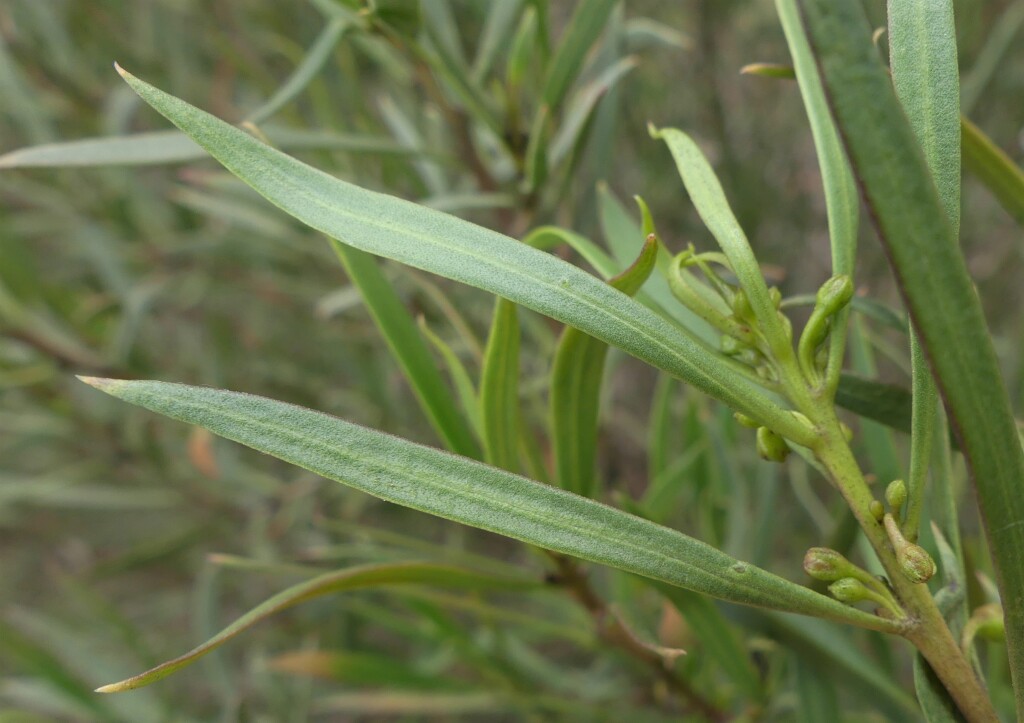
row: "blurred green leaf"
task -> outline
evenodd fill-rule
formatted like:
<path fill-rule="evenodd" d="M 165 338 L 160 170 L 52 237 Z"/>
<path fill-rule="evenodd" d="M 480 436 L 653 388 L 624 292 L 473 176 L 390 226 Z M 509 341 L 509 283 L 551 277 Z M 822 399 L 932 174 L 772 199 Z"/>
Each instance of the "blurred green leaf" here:
<path fill-rule="evenodd" d="M 570 87 L 580 73 L 586 55 L 603 30 L 609 15 L 617 0 L 578 0 L 576 6 L 549 66 L 542 92 L 542 101 L 554 113 L 559 109 Z"/>
<path fill-rule="evenodd" d="M 35 146 L 13 151 L 0 156 L 0 168 L 56 167 L 80 167 L 118 165 L 153 165 L 193 161 L 205 158 L 208 154 L 189 137 L 178 131 L 158 131 L 124 136 L 85 139 Z M 262 130 L 270 140 L 282 149 L 294 150 L 315 149 L 348 151 L 357 153 L 418 155 L 423 153 L 423 149 L 403 147 L 386 138 L 360 135 L 343 135 L 324 132 L 269 128 Z"/>
<path fill-rule="evenodd" d="M 799 698 L 797 721 L 804 723 L 818 723 L 822 721 L 841 721 L 843 717 L 840 710 L 837 692 L 833 681 L 821 675 L 821 671 L 816 665 L 798 655 L 793 657 Z"/>
<path fill-rule="evenodd" d="M 961 118 L 961 138 L 964 166 L 988 188 L 1003 207 L 1018 223 L 1024 225 L 1024 171 L 1008 156 L 976 125 L 966 118 Z"/>
<path fill-rule="evenodd" d="M 762 697 L 762 685 L 751 659 L 734 625 L 725 618 L 713 602 L 707 598 L 682 589 L 654 583 L 659 592 L 671 603 L 686 620 L 702 644 L 707 655 L 715 661 L 750 701 L 757 700 Z"/>
<path fill-rule="evenodd" d="M 523 11 L 524 0 L 504 0 L 500 2 L 490 3 L 472 68 L 472 79 L 479 84 L 490 74 L 500 54 L 510 44 Z"/>
<path fill-rule="evenodd" d="M 321 70 L 331 55 L 335 47 L 342 37 L 352 26 L 347 18 L 335 18 L 326 25 L 293 72 L 269 100 L 251 113 L 245 120 L 250 123 L 259 124 L 272 116 L 302 92 Z"/>

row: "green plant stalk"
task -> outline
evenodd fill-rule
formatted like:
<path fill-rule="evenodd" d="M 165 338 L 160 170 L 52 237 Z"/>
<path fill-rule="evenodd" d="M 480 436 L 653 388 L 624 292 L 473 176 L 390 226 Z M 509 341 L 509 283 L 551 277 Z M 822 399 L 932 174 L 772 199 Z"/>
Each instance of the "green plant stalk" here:
<path fill-rule="evenodd" d="M 932 667 L 968 721 L 999 721 L 987 694 L 953 636 L 926 585 L 913 583 L 903 575 L 884 529 L 867 507 L 874 498 L 846 440 L 833 409 L 824 412 L 819 408 L 804 410 L 821 431 L 820 443 L 813 448 L 814 453 L 827 471 L 833 483 L 844 497 L 877 555 L 907 616 L 901 634 L 915 646 Z"/>

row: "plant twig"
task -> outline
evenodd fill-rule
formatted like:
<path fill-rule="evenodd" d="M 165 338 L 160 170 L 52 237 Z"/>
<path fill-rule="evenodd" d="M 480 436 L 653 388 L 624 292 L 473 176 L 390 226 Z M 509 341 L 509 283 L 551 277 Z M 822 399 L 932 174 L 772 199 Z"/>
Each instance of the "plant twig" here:
<path fill-rule="evenodd" d="M 547 553 L 558 570 L 552 581 L 566 589 L 592 616 L 600 639 L 611 646 L 617 648 L 650 667 L 669 690 L 677 694 L 706 719 L 717 722 L 726 720 L 726 713 L 689 686 L 687 682 L 678 676 L 667 666 L 663 656 L 643 645 L 624 625 L 592 587 L 586 575 L 574 559 L 555 553 Z"/>

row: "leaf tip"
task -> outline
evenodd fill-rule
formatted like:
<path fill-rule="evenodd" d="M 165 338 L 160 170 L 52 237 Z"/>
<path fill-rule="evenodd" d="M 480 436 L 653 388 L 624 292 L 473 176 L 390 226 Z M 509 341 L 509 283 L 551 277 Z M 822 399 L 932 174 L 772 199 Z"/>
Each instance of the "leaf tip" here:
<path fill-rule="evenodd" d="M 114 388 L 123 383 L 123 380 L 105 378 L 82 375 L 76 375 L 77 379 L 101 391 L 112 393 Z"/>
<path fill-rule="evenodd" d="M 96 693 L 106 694 L 120 692 L 124 690 L 124 682 L 123 682 L 109 684 L 98 687 L 93 691 Z"/>

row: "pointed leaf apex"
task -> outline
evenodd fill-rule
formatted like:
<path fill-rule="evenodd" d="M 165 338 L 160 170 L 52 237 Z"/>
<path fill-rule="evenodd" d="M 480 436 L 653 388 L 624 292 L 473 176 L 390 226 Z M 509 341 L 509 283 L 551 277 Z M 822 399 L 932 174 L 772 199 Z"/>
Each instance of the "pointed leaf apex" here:
<path fill-rule="evenodd" d="M 79 380 L 101 391 L 110 393 L 110 392 L 114 386 L 123 380 L 104 378 L 82 375 L 75 375 Z"/>

